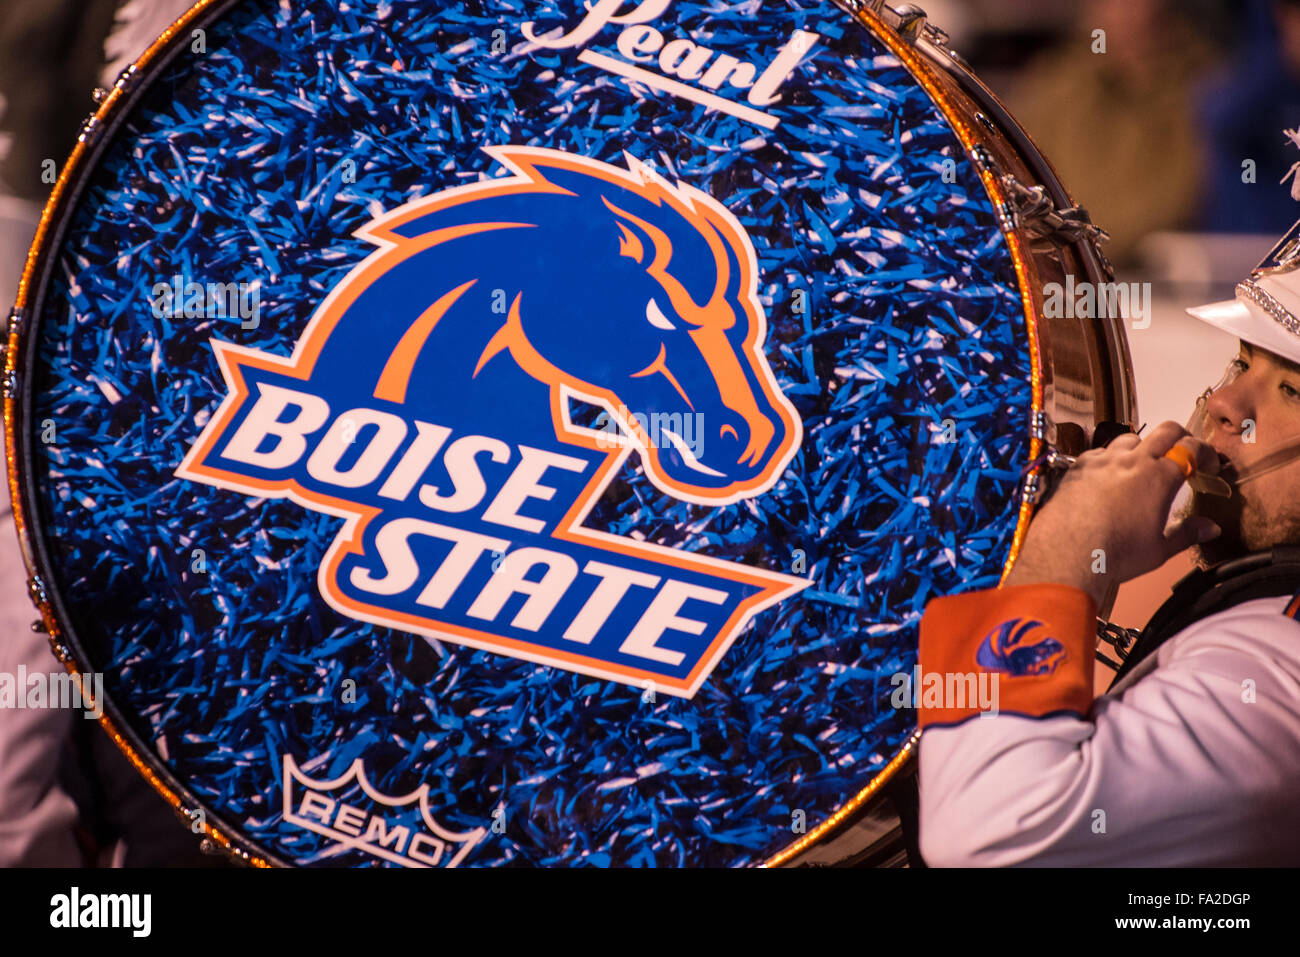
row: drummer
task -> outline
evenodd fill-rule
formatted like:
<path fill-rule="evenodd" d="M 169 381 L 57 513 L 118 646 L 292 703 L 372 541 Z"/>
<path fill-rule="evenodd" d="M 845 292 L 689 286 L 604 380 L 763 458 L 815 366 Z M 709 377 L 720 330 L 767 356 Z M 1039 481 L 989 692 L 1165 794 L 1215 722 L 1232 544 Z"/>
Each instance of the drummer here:
<path fill-rule="evenodd" d="M 963 701 L 921 701 L 920 852 L 930 866 L 1279 866 L 1300 863 L 1300 583 L 1300 536 L 1300 457 L 1287 458 L 1288 441 L 1300 437 L 1300 243 L 1284 242 L 1238 291 L 1238 299 L 1189 311 L 1240 338 L 1240 352 L 1228 375 L 1203 404 L 1204 434 L 1196 437 L 1169 421 L 1140 437 L 1128 434 L 1081 456 L 1031 522 L 1017 560 L 1001 588 L 932 600 L 922 619 L 919 656 L 922 674 L 990 673 L 998 682 L 998 714 L 988 721 Z M 1108 693 L 1093 700 L 1097 609 L 1111 586 L 1149 572 L 1190 546 L 1206 568 L 1190 575 L 1148 625 Z M 1197 492 L 1190 513 L 1166 527 L 1166 518 L 1184 481 L 1221 472 L 1232 482 L 1254 470 L 1258 475 L 1220 499 Z M 1257 465 L 1285 461 L 1265 473 Z"/>

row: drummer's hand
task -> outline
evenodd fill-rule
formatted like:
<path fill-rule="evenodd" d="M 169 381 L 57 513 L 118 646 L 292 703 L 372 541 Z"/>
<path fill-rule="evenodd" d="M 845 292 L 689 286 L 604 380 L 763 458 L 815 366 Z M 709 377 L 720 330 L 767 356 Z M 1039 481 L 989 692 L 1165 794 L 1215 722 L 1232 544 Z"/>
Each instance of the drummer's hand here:
<path fill-rule="evenodd" d="M 1164 422 L 1143 439 L 1133 434 L 1120 435 L 1105 448 L 1084 453 L 1064 475 L 1051 497 L 1040 507 L 1029 526 L 1018 558 L 1004 585 L 1056 583 L 1070 585 L 1089 593 L 1100 607 L 1109 588 L 1159 567 L 1169 558 L 1196 543 L 1216 537 L 1221 529 L 1209 518 L 1194 516 L 1166 530 L 1166 520 L 1176 494 L 1185 480 L 1182 467 L 1164 455 L 1177 443 L 1193 454 L 1199 471 L 1217 475 L 1220 459 L 1211 447 L 1193 438 L 1175 422 Z"/>

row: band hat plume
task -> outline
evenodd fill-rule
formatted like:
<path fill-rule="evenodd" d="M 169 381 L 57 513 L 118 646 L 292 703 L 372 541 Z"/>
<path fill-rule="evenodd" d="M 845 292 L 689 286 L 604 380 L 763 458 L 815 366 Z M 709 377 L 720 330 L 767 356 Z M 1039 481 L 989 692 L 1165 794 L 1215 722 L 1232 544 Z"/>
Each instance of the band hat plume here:
<path fill-rule="evenodd" d="M 1249 277 L 1236 287 L 1236 299 L 1189 308 L 1188 313 L 1249 343 L 1296 363 L 1300 363 L 1300 222 L 1297 222 L 1279 241 Z M 1281 181 L 1292 179 L 1291 193 L 1293 198 L 1300 200 L 1300 162 L 1296 162 Z M 1300 148 L 1300 130 L 1287 130 L 1285 134 Z"/>
<path fill-rule="evenodd" d="M 1291 194 L 1293 199 L 1300 201 L 1300 161 L 1296 161 L 1280 182 L 1285 184 L 1288 179 L 1292 179 Z M 1296 147 L 1300 149 L 1300 129 L 1295 130 L 1283 130 L 1284 134 Z"/>

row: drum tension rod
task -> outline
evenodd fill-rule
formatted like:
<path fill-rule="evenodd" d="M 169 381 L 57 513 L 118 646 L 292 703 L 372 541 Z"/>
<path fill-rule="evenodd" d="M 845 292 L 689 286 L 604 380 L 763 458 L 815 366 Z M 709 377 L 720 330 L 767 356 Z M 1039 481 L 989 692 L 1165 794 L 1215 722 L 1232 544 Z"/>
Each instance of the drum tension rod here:
<path fill-rule="evenodd" d="M 1054 472 L 1067 470 L 1077 462 L 1076 457 L 1062 452 L 1054 446 L 1048 445 L 1046 451 L 1026 467 L 1022 491 L 1024 499 L 1029 505 L 1037 505 L 1041 499 L 1044 491 L 1044 470 Z"/>
<path fill-rule="evenodd" d="M 1071 467 L 1075 458 L 1062 452 L 1053 444 L 1054 426 L 1045 410 L 1031 410 L 1030 417 L 1030 440 L 1037 440 L 1043 447 L 1039 455 L 1026 466 L 1022 472 L 1023 480 L 1021 490 L 1024 501 L 1031 505 L 1037 505 L 1041 499 L 1044 491 L 1044 470 L 1061 470 Z"/>
<path fill-rule="evenodd" d="M 969 151 L 970 159 L 982 170 L 994 176 L 1002 187 L 1008 201 L 997 203 L 999 218 L 1008 229 L 1023 228 L 1029 233 L 1034 252 L 1050 252 L 1064 245 L 1090 240 L 1098 247 L 1110 239 L 1109 232 L 1092 222 L 1087 210 L 1077 205 L 1063 208 L 1055 206 L 1042 186 L 1027 187 L 1012 174 L 1004 171 L 987 147 L 978 144 Z"/>
<path fill-rule="evenodd" d="M 1106 242 L 1110 239 L 1109 233 L 1093 222 L 1085 209 L 1078 205 L 1058 209 L 1047 196 L 1043 186 L 1026 187 L 1011 174 L 1003 174 L 1000 181 L 1011 202 L 1017 218 L 1030 234 L 1035 251 L 1048 251 L 1058 246 L 1061 241 L 1072 244 L 1086 239 L 1098 244 Z"/>

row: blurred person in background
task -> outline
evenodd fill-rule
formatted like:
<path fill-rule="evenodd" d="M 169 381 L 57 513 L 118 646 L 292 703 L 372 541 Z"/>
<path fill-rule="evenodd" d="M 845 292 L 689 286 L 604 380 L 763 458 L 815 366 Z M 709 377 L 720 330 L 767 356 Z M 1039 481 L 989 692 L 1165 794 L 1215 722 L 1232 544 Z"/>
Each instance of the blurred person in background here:
<path fill-rule="evenodd" d="M 1278 233 L 1287 230 L 1296 211 L 1285 202 L 1278 202 L 1278 191 L 1259 187 L 1276 185 L 1293 165 L 1294 149 L 1280 130 L 1300 128 L 1300 0 L 1247 0 L 1237 8 L 1242 35 L 1238 53 L 1227 67 L 1210 78 L 1201 92 L 1198 109 L 1208 154 L 1207 190 L 1201 227 L 1210 232 Z"/>
<path fill-rule="evenodd" d="M 1112 235 L 1105 252 L 1117 266 L 1133 265 L 1141 238 L 1150 231 L 1189 228 L 1198 220 L 1205 175 L 1196 110 L 1196 83 L 1219 57 L 1210 39 L 1187 18 L 1186 5 L 1166 0 L 1098 0 L 1077 5 L 1076 19 L 1063 44 L 1032 61 L 1005 98 L 1010 110 L 1049 158 L 1079 204 Z"/>

